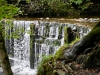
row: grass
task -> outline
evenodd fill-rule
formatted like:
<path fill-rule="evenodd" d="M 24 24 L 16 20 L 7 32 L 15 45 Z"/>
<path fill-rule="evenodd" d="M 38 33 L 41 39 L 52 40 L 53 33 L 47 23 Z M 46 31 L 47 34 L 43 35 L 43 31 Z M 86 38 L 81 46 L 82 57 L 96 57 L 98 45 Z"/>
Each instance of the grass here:
<path fill-rule="evenodd" d="M 54 55 L 50 55 L 46 56 L 43 56 L 43 57 L 40 63 L 39 64 L 37 70 L 38 68 L 38 74 L 37 75 L 43 74 L 44 72 L 44 66 L 47 67 L 48 62 L 51 60 L 52 60 L 53 56 Z M 45 69 L 46 69 L 47 68 L 45 68 Z"/>

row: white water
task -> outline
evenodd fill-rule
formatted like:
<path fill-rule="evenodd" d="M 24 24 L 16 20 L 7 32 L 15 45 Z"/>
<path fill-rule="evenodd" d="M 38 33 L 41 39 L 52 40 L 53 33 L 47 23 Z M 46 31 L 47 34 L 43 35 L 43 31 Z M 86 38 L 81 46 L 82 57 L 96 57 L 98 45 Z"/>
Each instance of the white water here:
<path fill-rule="evenodd" d="M 36 70 L 34 69 L 35 70 L 31 69 L 30 68 L 29 56 L 30 54 L 30 34 L 26 33 L 30 30 L 30 25 L 31 21 L 25 21 L 27 22 L 23 21 L 21 21 L 17 22 L 19 21 L 14 21 L 14 25 L 18 27 L 20 26 L 21 28 L 24 24 L 25 28 L 25 32 L 24 33 L 23 31 L 24 35 L 23 38 L 22 35 L 19 36 L 22 37 L 23 39 L 22 41 L 21 38 L 19 39 L 14 39 L 14 58 L 12 58 L 14 61 L 14 66 L 11 67 L 15 75 L 35 75 L 36 74 Z M 21 30 L 20 28 L 19 31 Z"/>
<path fill-rule="evenodd" d="M 29 61 L 30 55 L 30 34 L 26 33 L 30 30 L 30 24 L 33 23 L 37 26 L 39 26 L 38 33 L 38 35 L 43 36 L 45 36 L 45 31 L 46 25 L 45 27 L 46 22 L 42 22 L 38 23 L 38 21 L 15 21 L 13 22 L 14 24 L 14 29 L 13 27 L 14 32 L 18 30 L 19 32 L 19 36 L 20 38 L 18 39 L 14 39 L 14 47 L 13 45 L 14 52 L 14 56 L 12 59 L 10 56 L 10 59 L 14 60 L 14 66 L 13 64 L 12 69 L 14 73 L 14 75 L 36 75 L 37 71 L 37 66 L 41 60 L 43 55 L 46 55 L 53 54 L 57 51 L 59 47 L 64 44 L 64 26 L 66 26 L 66 25 L 71 27 L 73 29 L 77 27 L 75 25 L 67 24 L 64 25 L 62 31 L 62 37 L 59 41 L 62 43 L 60 44 L 62 45 L 58 46 L 59 45 L 55 46 L 54 45 L 55 40 L 58 40 L 58 35 L 59 35 L 58 31 L 59 31 L 58 27 L 62 25 L 64 23 L 60 24 L 53 22 L 52 24 L 51 22 L 49 23 L 50 27 L 49 36 L 45 38 L 44 43 L 40 44 L 40 43 L 35 42 L 35 57 L 34 61 L 35 59 L 34 66 L 35 64 L 34 69 L 30 69 L 30 61 L 29 63 L 30 59 Z M 85 35 L 91 30 L 89 29 L 87 29 L 86 33 L 83 33 L 83 29 L 81 28 L 79 29 L 80 37 L 81 38 Z M 22 26 L 23 27 L 25 27 L 25 32 L 22 32 L 21 31 Z M 36 38 L 36 40 L 43 40 L 43 39 L 39 37 L 40 38 Z M 22 37 L 21 33 L 23 34 L 23 35 Z"/>

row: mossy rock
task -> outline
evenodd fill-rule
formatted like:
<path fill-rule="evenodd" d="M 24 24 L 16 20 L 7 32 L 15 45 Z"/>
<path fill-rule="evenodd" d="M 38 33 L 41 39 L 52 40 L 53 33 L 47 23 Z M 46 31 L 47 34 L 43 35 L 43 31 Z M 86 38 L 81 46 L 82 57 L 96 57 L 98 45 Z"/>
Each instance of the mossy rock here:
<path fill-rule="evenodd" d="M 38 70 L 37 75 L 52 75 L 53 71 L 53 67 L 54 65 L 53 64 L 54 60 L 52 59 L 54 59 L 52 55 L 48 55 L 50 56 L 45 56 L 43 57 L 41 62 L 40 62 L 38 66 Z"/>
<path fill-rule="evenodd" d="M 46 23 L 45 26 L 46 26 L 44 30 L 45 37 L 49 37 L 50 25 L 50 23 Z"/>
<path fill-rule="evenodd" d="M 100 54 L 100 48 L 96 49 L 98 50 L 93 50 L 92 52 L 87 55 L 83 63 L 83 67 L 86 68 L 95 68 L 100 67 L 100 58 L 99 60 Z"/>
<path fill-rule="evenodd" d="M 59 26 L 59 32 L 58 39 L 61 39 L 62 37 L 62 30 L 63 26 Z"/>
<path fill-rule="evenodd" d="M 57 52 L 56 52 L 54 57 L 56 60 L 61 59 L 63 59 L 61 60 L 65 59 L 64 55 L 66 50 L 67 50 L 74 44 L 80 40 L 81 39 L 77 38 L 75 40 L 68 44 L 65 44 L 59 48 Z"/>
<path fill-rule="evenodd" d="M 57 40 L 54 41 L 54 46 L 60 46 L 61 45 L 61 41 Z"/>
<path fill-rule="evenodd" d="M 70 28 L 72 27 L 69 27 L 65 26 L 64 29 L 64 42 L 65 44 L 69 44 L 70 43 L 76 39 L 78 34 L 76 34 L 78 33 L 74 31 Z"/>
<path fill-rule="evenodd" d="M 69 35 L 71 32 L 71 28 L 67 26 L 65 26 L 64 29 L 64 42 L 65 44 L 70 43 L 70 37 L 69 39 L 70 35 Z"/>
<path fill-rule="evenodd" d="M 55 54 L 54 58 L 57 60 L 58 59 L 62 59 L 64 52 L 64 50 L 68 49 L 70 46 L 71 45 L 65 44 L 62 46 L 61 46 Z"/>
<path fill-rule="evenodd" d="M 35 33 L 35 26 L 32 22 L 30 25 L 31 35 Z"/>

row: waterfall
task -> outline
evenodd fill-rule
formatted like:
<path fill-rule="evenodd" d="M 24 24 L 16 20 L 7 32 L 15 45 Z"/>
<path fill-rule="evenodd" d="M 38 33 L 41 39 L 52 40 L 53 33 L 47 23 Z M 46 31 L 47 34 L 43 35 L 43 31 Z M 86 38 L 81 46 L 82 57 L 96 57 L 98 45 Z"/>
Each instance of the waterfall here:
<path fill-rule="evenodd" d="M 71 27 L 72 31 L 73 29 L 77 29 L 78 34 L 79 32 L 79 37 L 81 38 L 87 34 L 92 29 L 90 29 L 86 27 L 80 26 L 73 24 L 61 23 L 55 22 L 51 22 L 35 21 L 13 21 L 13 28 L 8 28 L 10 29 L 6 31 L 8 34 L 12 35 L 11 33 L 13 32 L 15 34 L 13 38 L 11 38 L 11 35 L 9 40 L 6 36 L 5 40 L 6 39 L 5 43 L 6 41 L 6 46 L 8 53 L 9 54 L 13 54 L 13 57 L 9 56 L 10 60 L 13 60 L 14 61 L 12 67 L 12 69 L 15 75 L 17 74 L 18 75 L 36 75 L 36 70 L 37 66 L 41 60 L 44 55 L 54 54 L 58 49 L 60 46 L 64 44 L 64 27 L 67 26 Z M 33 44 L 31 45 L 35 47 L 31 50 L 33 51 L 34 49 L 34 53 L 33 55 L 34 57 L 32 62 L 34 65 L 34 69 L 29 68 L 31 67 L 30 62 L 30 42 L 31 40 L 29 39 L 33 39 L 35 40 Z M 31 35 L 29 34 L 30 30 L 30 25 L 33 23 L 35 26 L 35 38 L 31 38 L 30 36 L 34 36 L 33 34 Z M 18 38 L 15 38 L 16 37 Z"/>

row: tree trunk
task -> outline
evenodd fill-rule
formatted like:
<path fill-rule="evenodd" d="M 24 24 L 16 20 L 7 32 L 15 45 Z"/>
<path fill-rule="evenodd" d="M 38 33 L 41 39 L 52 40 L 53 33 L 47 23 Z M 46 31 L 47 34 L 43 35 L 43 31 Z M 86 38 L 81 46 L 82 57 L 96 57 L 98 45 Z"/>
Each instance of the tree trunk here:
<path fill-rule="evenodd" d="M 0 32 L 0 54 L 1 66 L 4 72 L 4 75 L 13 75 L 13 72 L 12 72 L 9 60 L 5 46 L 5 43 L 3 35 L 3 29 L 1 27 Z"/>
<path fill-rule="evenodd" d="M 84 39 L 82 39 L 77 43 L 73 45 L 70 49 L 65 50 L 63 58 L 67 59 L 65 60 L 67 61 L 71 61 L 75 59 L 78 55 L 82 53 L 88 48 L 94 48 L 92 47 L 96 46 L 96 44 L 100 42 L 100 22 L 98 22 L 94 28 L 84 37 L 82 38 Z"/>

